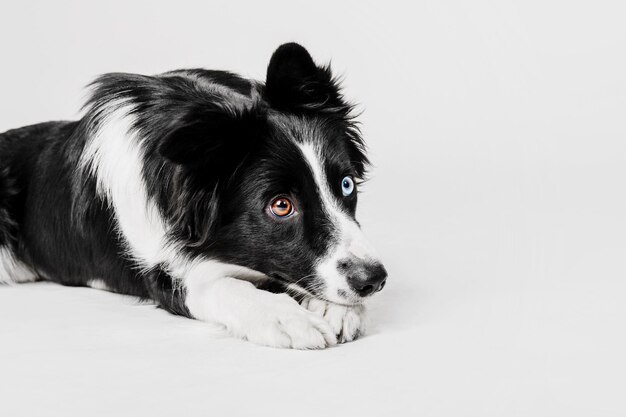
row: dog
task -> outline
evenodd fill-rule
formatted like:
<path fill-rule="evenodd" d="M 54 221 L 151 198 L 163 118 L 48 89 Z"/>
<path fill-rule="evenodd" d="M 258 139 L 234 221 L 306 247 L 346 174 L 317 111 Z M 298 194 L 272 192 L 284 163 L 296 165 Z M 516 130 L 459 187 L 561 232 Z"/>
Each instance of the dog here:
<path fill-rule="evenodd" d="M 154 76 L 120 73 L 103 74 L 90 85 L 90 95 L 79 121 L 54 121 L 10 130 L 0 135 L 0 281 L 9 283 L 45 280 L 71 286 L 86 286 L 153 300 L 158 306 L 174 314 L 221 324 L 232 335 L 261 345 L 300 349 L 319 349 L 354 340 L 363 333 L 365 318 L 364 300 L 384 287 L 388 272 L 365 239 L 355 216 L 358 188 L 369 166 L 365 145 L 354 117 L 353 106 L 344 99 L 338 82 L 328 66 L 318 66 L 304 47 L 290 43 L 279 46 L 270 59 L 265 83 L 243 78 L 230 72 L 200 69 L 177 70 Z"/>

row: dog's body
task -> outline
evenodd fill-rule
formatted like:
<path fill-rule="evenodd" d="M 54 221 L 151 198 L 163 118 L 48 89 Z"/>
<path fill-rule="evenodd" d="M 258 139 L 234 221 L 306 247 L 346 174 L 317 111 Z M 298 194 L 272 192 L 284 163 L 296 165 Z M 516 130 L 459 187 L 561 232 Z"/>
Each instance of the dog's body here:
<path fill-rule="evenodd" d="M 363 298 L 383 288 L 386 272 L 364 240 L 355 219 L 356 193 L 354 179 L 362 178 L 367 164 L 363 144 L 329 69 L 316 66 L 304 48 L 290 43 L 278 48 L 270 63 L 265 85 L 226 72 L 202 70 L 181 70 L 150 77 L 130 74 L 109 74 L 96 79 L 84 116 L 78 122 L 50 122 L 8 131 L 0 135 L 0 282 L 23 282 L 44 279 L 68 285 L 89 286 L 151 299 L 172 313 L 223 324 L 234 335 L 265 345 L 300 348 L 319 348 L 356 338 L 362 330 Z"/>

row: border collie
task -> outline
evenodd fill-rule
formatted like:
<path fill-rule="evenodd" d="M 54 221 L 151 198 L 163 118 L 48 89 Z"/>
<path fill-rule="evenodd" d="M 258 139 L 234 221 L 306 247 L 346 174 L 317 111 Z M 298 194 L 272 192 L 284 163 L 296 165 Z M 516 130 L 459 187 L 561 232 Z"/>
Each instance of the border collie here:
<path fill-rule="evenodd" d="M 368 166 L 365 148 L 352 112 L 328 66 L 317 66 L 304 47 L 294 43 L 280 45 L 269 62 L 265 84 L 227 72 L 199 69 L 177 70 L 154 76 L 120 73 L 102 75 L 91 84 L 91 93 L 80 121 L 56 121 L 10 130 L 0 135 L 0 282 L 50 281 L 73 286 L 86 286 L 151 299 L 170 313 L 221 324 L 233 335 L 261 345 L 302 349 L 322 348 L 357 338 L 363 331 L 365 298 L 384 288 L 387 272 L 364 238 L 355 217 L 358 186 Z"/>

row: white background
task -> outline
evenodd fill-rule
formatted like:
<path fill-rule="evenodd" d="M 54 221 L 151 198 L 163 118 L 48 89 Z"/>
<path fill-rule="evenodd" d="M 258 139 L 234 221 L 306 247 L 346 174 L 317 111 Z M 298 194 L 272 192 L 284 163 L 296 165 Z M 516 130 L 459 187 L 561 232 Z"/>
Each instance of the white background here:
<path fill-rule="evenodd" d="M 155 73 L 188 66 L 227 69 L 261 80 L 273 49 L 285 41 L 299 41 L 322 63 L 331 60 L 335 70 L 345 76 L 346 95 L 361 104 L 363 128 L 376 167 L 360 201 L 359 217 L 390 271 L 389 285 L 372 302 L 372 332 L 360 341 L 324 351 L 305 352 L 268 349 L 220 336 L 206 324 L 175 317 L 129 298 L 96 290 L 39 284 L 0 288 L 0 414 L 4 416 L 71 415 L 205 415 L 564 416 L 626 416 L 626 219 L 626 8 L 623 1 L 590 1 L 248 2 L 168 2 L 3 1 L 0 5 L 0 130 L 47 120 L 77 118 L 85 86 L 96 74 L 112 71 Z"/>

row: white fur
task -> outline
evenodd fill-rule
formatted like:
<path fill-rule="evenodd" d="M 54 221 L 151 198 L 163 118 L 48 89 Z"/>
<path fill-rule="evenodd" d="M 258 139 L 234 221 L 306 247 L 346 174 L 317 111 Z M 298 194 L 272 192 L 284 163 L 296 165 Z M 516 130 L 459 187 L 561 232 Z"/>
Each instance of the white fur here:
<path fill-rule="evenodd" d="M 101 290 L 110 291 L 110 289 L 102 279 L 92 279 L 87 282 L 87 285 L 91 288 Z"/>
<path fill-rule="evenodd" d="M 330 188 L 322 163 L 322 152 L 311 142 L 305 142 L 298 145 L 312 172 L 321 197 L 324 211 L 333 224 L 338 243 L 329 251 L 325 258 L 319 261 L 316 268 L 318 276 L 323 277 L 326 285 L 324 297 L 330 301 L 342 304 L 353 300 L 342 298 L 339 293 L 349 294 L 353 293 L 348 286 L 346 277 L 339 272 L 337 268 L 339 260 L 353 256 L 364 259 L 375 261 L 377 257 L 373 249 L 364 236 L 359 226 L 344 210 Z"/>
<path fill-rule="evenodd" d="M 330 303 L 316 298 L 305 298 L 302 302 L 302 306 L 324 318 L 330 325 L 334 332 L 338 337 L 338 342 L 349 342 L 364 334 L 366 327 L 366 310 L 364 305 L 347 306 Z"/>
<path fill-rule="evenodd" d="M 107 115 L 105 121 L 93 134 L 83 153 L 82 163 L 83 167 L 89 169 L 97 180 L 98 192 L 102 194 L 113 207 L 120 232 L 127 244 L 130 255 L 143 266 L 149 268 L 161 262 L 171 261 L 175 254 L 173 249 L 167 245 L 165 221 L 160 216 L 155 203 L 149 200 L 142 172 L 143 162 L 143 155 L 140 136 L 131 127 L 135 119 L 129 114 L 132 109 L 131 105 L 122 103 L 113 104 L 118 107 Z"/>
<path fill-rule="evenodd" d="M 5 247 L 0 247 L 0 283 L 12 283 L 31 282 L 37 280 L 37 275 L 29 268 L 24 264 L 15 258 L 10 250 Z"/>
<path fill-rule="evenodd" d="M 189 271 L 185 279 L 187 291 L 186 305 L 193 316 L 202 320 L 218 322 L 222 324 L 234 335 L 258 344 L 276 347 L 304 349 L 318 349 L 336 344 L 337 340 L 333 330 L 328 322 L 299 305 L 295 300 L 286 294 L 276 294 L 256 289 L 249 279 L 259 279 L 258 272 L 234 265 L 212 261 L 199 263 Z"/>

